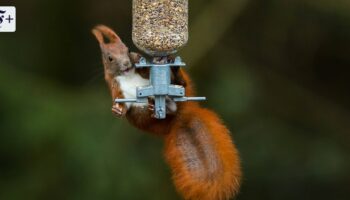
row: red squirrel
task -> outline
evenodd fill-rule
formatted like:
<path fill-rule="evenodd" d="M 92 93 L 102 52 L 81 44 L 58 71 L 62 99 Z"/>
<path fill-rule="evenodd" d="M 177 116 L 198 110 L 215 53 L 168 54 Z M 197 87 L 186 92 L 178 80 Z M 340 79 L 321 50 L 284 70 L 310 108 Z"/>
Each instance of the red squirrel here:
<path fill-rule="evenodd" d="M 230 136 L 230 132 L 215 113 L 207 109 L 203 108 L 196 102 L 182 102 L 176 103 L 170 100 L 167 101 L 167 108 L 170 112 L 166 119 L 162 120 L 156 119 L 152 117 L 153 112 L 152 103 L 150 105 L 131 103 L 115 104 L 113 99 L 120 98 L 136 98 L 136 87 L 149 85 L 149 69 L 136 69 L 134 64 L 138 62 L 141 56 L 136 53 L 130 52 L 115 32 L 106 26 L 101 25 L 96 27 L 92 31 L 100 45 L 104 67 L 105 79 L 110 90 L 113 102 L 112 105 L 112 112 L 119 117 L 126 117 L 130 123 L 141 130 L 162 136 L 165 141 L 165 158 L 172 171 L 174 183 L 178 192 L 186 199 L 191 200 L 226 200 L 236 196 L 240 187 L 241 175 L 240 161 L 238 152 Z M 190 78 L 184 70 L 176 68 L 172 72 L 172 84 L 184 85 L 187 96 L 195 96 Z M 106 42 L 104 38 L 110 40 Z"/>

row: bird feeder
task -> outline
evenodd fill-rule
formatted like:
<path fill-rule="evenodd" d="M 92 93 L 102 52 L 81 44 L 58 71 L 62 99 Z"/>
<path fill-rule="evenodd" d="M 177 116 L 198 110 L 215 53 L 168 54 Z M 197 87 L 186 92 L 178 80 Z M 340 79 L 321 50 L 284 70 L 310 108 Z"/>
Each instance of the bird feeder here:
<path fill-rule="evenodd" d="M 154 98 L 154 114 L 155 118 L 162 119 L 166 118 L 166 96 L 177 102 L 206 100 L 206 97 L 185 97 L 185 87 L 171 84 L 171 67 L 181 67 L 185 66 L 180 57 L 176 57 L 174 61 L 170 62 L 161 58 L 175 53 L 181 48 L 185 46 L 188 40 L 188 0 L 133 0 L 133 21 L 132 38 L 135 45 L 141 50 L 153 58 L 149 63 L 145 58 L 141 58 L 139 63 L 134 64 L 138 68 L 150 68 L 150 81 L 151 85 L 143 87 L 138 87 L 136 91 L 136 99 L 116 99 L 115 102 L 120 103 L 130 102 L 137 103 L 146 103 L 149 97 Z M 157 61 L 162 61 L 161 63 Z"/>

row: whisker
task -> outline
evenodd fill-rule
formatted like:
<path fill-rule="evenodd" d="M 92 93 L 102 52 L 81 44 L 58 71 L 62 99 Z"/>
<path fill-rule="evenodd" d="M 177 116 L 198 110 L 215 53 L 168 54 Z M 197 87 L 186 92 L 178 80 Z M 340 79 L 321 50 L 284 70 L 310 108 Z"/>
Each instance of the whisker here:
<path fill-rule="evenodd" d="M 97 83 L 98 80 L 102 80 L 104 75 L 104 69 L 100 67 L 96 68 L 95 68 L 88 73 L 89 74 L 88 77 L 89 77 L 85 83 L 84 85 L 87 86 L 93 85 L 93 84 Z"/>

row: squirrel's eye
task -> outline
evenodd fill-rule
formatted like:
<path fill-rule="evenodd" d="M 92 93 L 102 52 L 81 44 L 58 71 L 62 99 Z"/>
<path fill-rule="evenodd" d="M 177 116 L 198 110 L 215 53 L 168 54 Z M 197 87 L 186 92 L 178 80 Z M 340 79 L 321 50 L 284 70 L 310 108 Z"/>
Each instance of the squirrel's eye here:
<path fill-rule="evenodd" d="M 108 60 L 111 62 L 114 60 L 113 57 L 109 56 L 108 55 Z"/>

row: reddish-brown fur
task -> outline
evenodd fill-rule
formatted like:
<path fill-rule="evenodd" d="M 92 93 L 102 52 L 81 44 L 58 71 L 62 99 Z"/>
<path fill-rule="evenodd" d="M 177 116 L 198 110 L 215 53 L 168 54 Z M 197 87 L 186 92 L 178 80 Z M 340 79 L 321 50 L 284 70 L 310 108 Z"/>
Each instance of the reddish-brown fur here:
<path fill-rule="evenodd" d="M 238 153 L 230 137 L 229 130 L 223 124 L 214 112 L 203 108 L 199 107 L 197 103 L 185 103 L 182 109 L 177 116 L 169 134 L 165 136 L 165 156 L 167 161 L 171 167 L 173 175 L 173 179 L 177 189 L 183 195 L 185 199 L 198 200 L 226 200 L 236 195 L 239 189 L 241 177 L 240 161 Z"/>
<path fill-rule="evenodd" d="M 197 102 L 183 102 L 177 104 L 177 111 L 175 115 L 168 115 L 165 120 L 159 120 L 151 117 L 152 112 L 146 108 L 139 108 L 132 107 L 126 113 L 126 117 L 130 123 L 140 129 L 154 134 L 163 136 L 165 141 L 165 157 L 172 170 L 174 183 L 178 191 L 185 199 L 192 200 L 226 200 L 235 196 L 239 190 L 241 177 L 241 173 L 239 155 L 231 138 L 229 131 L 215 113 L 207 109 L 201 108 Z M 117 54 L 121 52 L 119 49 L 127 48 L 113 31 L 107 27 L 103 26 L 99 26 L 92 31 L 100 43 L 102 51 L 106 50 L 115 51 Z M 185 86 L 187 96 L 193 96 L 195 95 L 190 78 L 186 72 L 181 69 L 173 71 L 173 83 Z M 123 98 L 122 94 L 118 85 L 114 78 L 115 74 L 111 73 L 106 67 L 106 63 L 104 63 L 105 69 L 105 79 L 111 91 L 112 98 Z M 128 54 L 132 63 L 138 62 L 138 57 L 134 54 Z M 110 39 L 111 43 L 106 46 L 103 40 L 103 35 Z M 119 106 L 125 108 L 123 104 L 114 106 Z M 127 54 L 118 56 L 125 57 Z"/>

